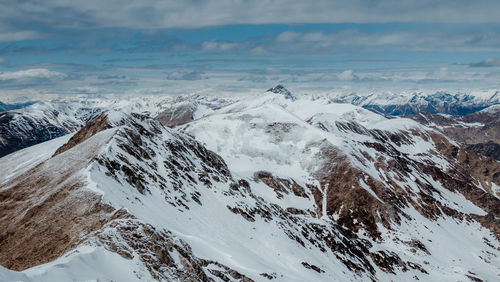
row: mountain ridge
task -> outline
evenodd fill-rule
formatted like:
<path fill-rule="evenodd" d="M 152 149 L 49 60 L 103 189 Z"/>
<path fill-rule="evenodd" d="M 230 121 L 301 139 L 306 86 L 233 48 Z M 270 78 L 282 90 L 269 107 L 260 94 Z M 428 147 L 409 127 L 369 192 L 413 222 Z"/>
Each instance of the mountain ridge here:
<path fill-rule="evenodd" d="M 328 97 L 287 99 L 286 95 L 268 92 L 198 113 L 199 118 L 171 127 L 146 114 L 108 111 L 99 115 L 73 134 L 18 151 L 1 158 L 6 175 L 0 175 L 0 200 L 5 208 L 0 210 L 3 225 L 0 232 L 0 265 L 23 272 L 0 271 L 0 275 L 16 276 L 27 281 L 47 281 L 75 279 L 127 280 L 264 281 L 322 281 L 341 280 L 382 281 L 391 279 L 456 281 L 462 279 L 494 280 L 498 272 L 500 241 L 500 163 L 481 156 L 437 130 L 407 118 L 388 118 L 354 105 L 334 103 Z M 22 171 L 15 168 L 30 159 L 36 160 L 32 167 Z"/>

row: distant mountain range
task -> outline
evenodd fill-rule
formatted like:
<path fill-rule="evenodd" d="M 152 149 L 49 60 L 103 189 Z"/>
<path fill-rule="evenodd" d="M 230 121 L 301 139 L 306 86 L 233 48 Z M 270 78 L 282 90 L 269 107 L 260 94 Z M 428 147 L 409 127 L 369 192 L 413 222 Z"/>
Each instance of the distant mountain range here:
<path fill-rule="evenodd" d="M 31 105 L 36 103 L 36 101 L 28 102 L 24 103 L 8 104 L 4 103 L 0 101 L 0 112 L 13 110 L 23 108 Z"/>
<path fill-rule="evenodd" d="M 497 91 L 493 92 L 489 92 L 465 94 L 454 94 L 443 92 L 439 92 L 428 94 L 417 93 L 411 94 L 399 94 L 377 93 L 366 95 L 360 95 L 355 93 L 346 95 L 340 94 L 330 96 L 334 101 L 352 104 L 387 115 L 396 116 L 404 116 L 423 112 L 434 114 L 440 113 L 454 115 L 464 115 L 476 112 L 486 108 L 492 105 L 500 104 L 500 92 Z"/>

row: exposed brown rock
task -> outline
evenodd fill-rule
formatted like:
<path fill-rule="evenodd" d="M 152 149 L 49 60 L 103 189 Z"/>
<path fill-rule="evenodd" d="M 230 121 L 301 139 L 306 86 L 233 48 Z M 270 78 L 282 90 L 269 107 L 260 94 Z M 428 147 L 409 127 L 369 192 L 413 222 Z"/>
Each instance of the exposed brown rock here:
<path fill-rule="evenodd" d="M 274 190 L 278 198 L 282 198 L 284 194 L 289 194 L 290 191 L 296 196 L 300 197 L 309 198 L 305 191 L 303 187 L 297 184 L 292 178 L 292 180 L 281 178 L 275 177 L 269 172 L 263 171 L 259 171 L 254 174 L 254 179 L 257 181 L 261 181 Z"/>
<path fill-rule="evenodd" d="M 303 262 L 301 263 L 305 268 L 310 269 L 311 269 L 319 273 L 323 273 L 326 272 L 317 266 L 312 264 L 310 264 L 306 262 Z"/>
<path fill-rule="evenodd" d="M 500 161 L 500 144 L 497 143 L 492 141 L 486 141 L 488 142 L 473 144 L 467 145 L 467 148 L 470 149 L 483 156 L 489 157 L 498 161 Z"/>
<path fill-rule="evenodd" d="M 466 144 L 477 144 L 492 141 L 498 144 L 500 143 L 500 111 L 484 112 L 483 111 L 461 116 L 454 116 L 435 114 L 423 113 L 407 116 L 410 118 L 430 127 L 434 127 L 456 141 Z"/>
<path fill-rule="evenodd" d="M 42 164 L 0 188 L 0 264 L 10 269 L 17 270 L 23 270 L 30 267 L 48 262 L 57 258 L 80 243 L 85 235 L 99 229 L 108 222 L 116 218 L 126 217 L 126 212 L 118 211 L 100 201 L 100 196 L 86 189 L 81 189 L 84 185 L 75 174 L 79 170 L 88 163 L 95 152 L 90 150 L 82 152 L 68 150 Z M 59 169 L 55 169 L 59 163 L 64 163 L 67 167 Z M 75 155 L 79 156 L 78 161 L 73 160 Z"/>
<path fill-rule="evenodd" d="M 73 135 L 69 141 L 58 149 L 54 154 L 54 156 L 59 154 L 70 149 L 78 144 L 79 144 L 91 137 L 97 133 L 106 129 L 111 128 L 108 122 L 108 118 L 106 114 L 102 114 L 91 121 L 74 135 Z"/>
<path fill-rule="evenodd" d="M 193 119 L 193 110 L 190 104 L 184 104 L 186 105 L 181 105 L 169 108 L 160 113 L 155 119 L 159 121 L 163 126 L 173 127 L 185 124 L 191 122 Z"/>

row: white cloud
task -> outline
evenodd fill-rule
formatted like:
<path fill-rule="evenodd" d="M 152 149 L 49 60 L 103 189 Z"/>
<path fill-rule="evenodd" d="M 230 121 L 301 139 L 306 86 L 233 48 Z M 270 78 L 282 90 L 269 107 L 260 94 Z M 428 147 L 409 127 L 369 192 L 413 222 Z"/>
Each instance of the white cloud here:
<path fill-rule="evenodd" d="M 350 81 L 354 80 L 358 78 L 354 73 L 352 70 L 348 70 L 344 71 L 337 76 L 339 80 L 344 81 Z"/>
<path fill-rule="evenodd" d="M 479 62 L 469 64 L 470 67 L 500 67 L 500 58 L 488 58 L 484 60 Z"/>
<path fill-rule="evenodd" d="M 7 32 L 0 32 L 0 42 L 23 41 L 21 40 L 24 40 L 35 39 L 40 37 L 39 33 L 38 33 L 34 31 L 9 31 Z"/>
<path fill-rule="evenodd" d="M 281 33 L 276 36 L 276 41 L 279 42 L 288 42 L 293 41 L 299 38 L 301 35 L 300 33 L 293 31 L 286 31 Z"/>
<path fill-rule="evenodd" d="M 27 69 L 29 70 L 24 70 L 12 72 L 4 72 L 0 73 L 0 81 L 5 81 L 10 80 L 21 81 L 37 79 L 46 79 L 50 80 L 57 79 L 62 79 L 66 77 L 66 74 L 54 71 L 51 71 L 47 69 Z"/>
<path fill-rule="evenodd" d="M 203 51 L 214 52 L 221 52 L 226 51 L 240 47 L 241 46 L 237 43 L 233 42 L 221 42 L 213 40 L 209 41 L 207 41 L 203 42 L 201 46 Z"/>

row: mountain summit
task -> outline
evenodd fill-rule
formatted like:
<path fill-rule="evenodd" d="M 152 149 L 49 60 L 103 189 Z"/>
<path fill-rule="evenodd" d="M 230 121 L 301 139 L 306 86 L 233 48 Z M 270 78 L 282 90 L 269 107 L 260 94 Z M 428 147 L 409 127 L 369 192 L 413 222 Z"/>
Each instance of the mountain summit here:
<path fill-rule="evenodd" d="M 296 100 L 296 98 L 286 87 L 281 84 L 278 84 L 278 85 L 274 87 L 267 90 L 266 92 L 271 92 L 276 94 L 280 94 L 284 96 L 285 96 L 285 98 L 292 100 Z"/>

